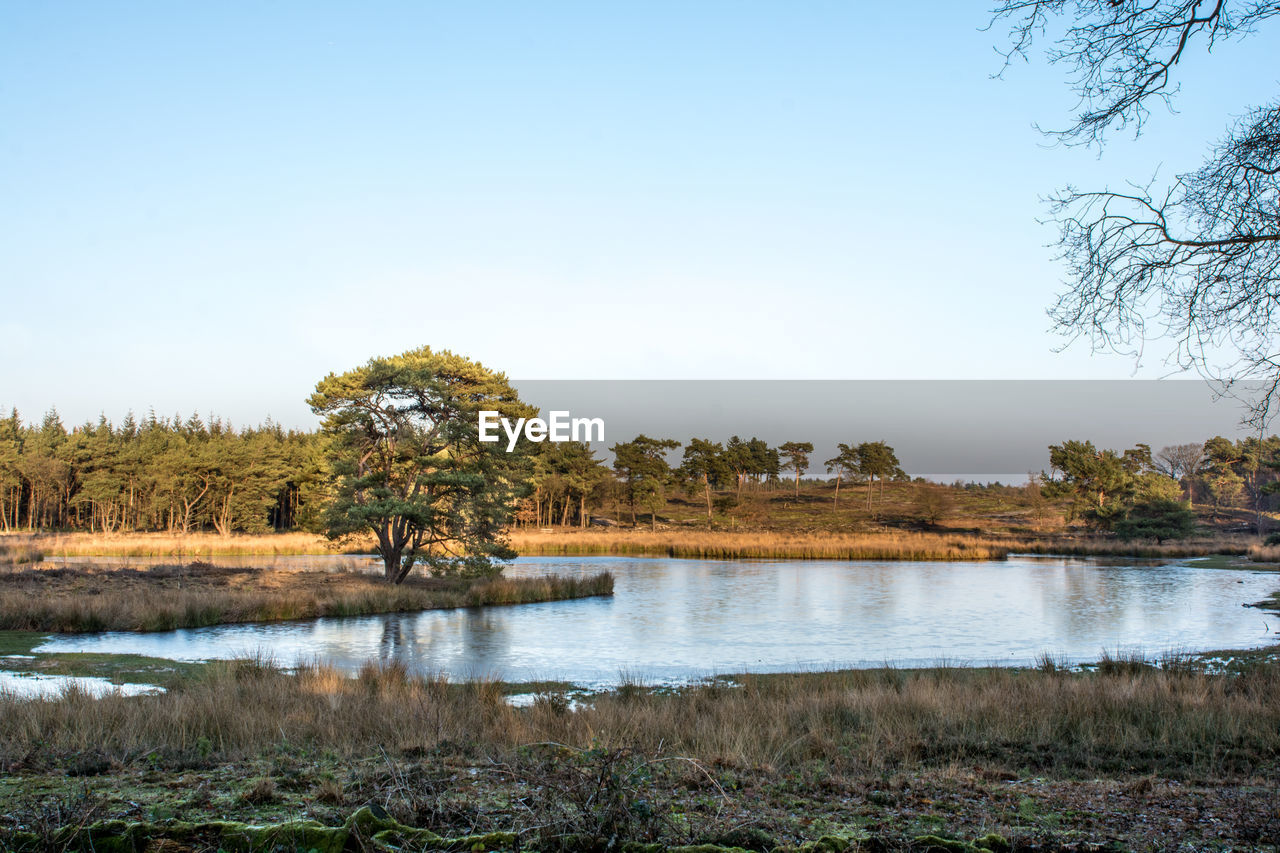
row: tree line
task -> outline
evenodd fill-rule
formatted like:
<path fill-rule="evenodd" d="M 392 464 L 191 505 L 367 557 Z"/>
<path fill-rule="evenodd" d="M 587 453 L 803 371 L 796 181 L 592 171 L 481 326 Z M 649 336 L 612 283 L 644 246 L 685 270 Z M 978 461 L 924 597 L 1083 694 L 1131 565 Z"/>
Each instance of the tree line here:
<path fill-rule="evenodd" d="M 703 502 L 708 519 L 737 505 L 745 493 L 782 489 L 784 478 L 792 481 L 791 489 L 798 499 L 802 478 L 812 467 L 813 443 L 792 440 L 773 448 L 763 439 L 731 436 L 726 443 L 695 437 L 686 442 L 640 435 L 631 441 L 612 445 L 613 465 L 605 465 L 587 445 L 574 443 L 542 444 L 534 447 L 532 492 L 521 504 L 515 520 L 530 526 L 587 526 L 593 512 L 612 508 L 619 518 L 625 510 L 634 526 L 640 510 L 648 513 L 652 523 L 676 491 Z M 872 507 L 874 485 L 888 479 L 907 479 L 893 448 L 881 440 L 854 445 L 840 444 L 837 456 L 825 463 L 826 473 L 836 473 L 838 503 L 840 482 L 857 479 L 866 485 L 867 506 Z M 673 465 L 669 457 L 683 448 L 679 462 Z"/>
<path fill-rule="evenodd" d="M 1143 443 L 1121 452 L 1097 448 L 1089 441 L 1071 440 L 1049 447 L 1050 469 L 1040 475 L 1046 497 L 1065 500 L 1067 521 L 1079 520 L 1135 538 L 1144 530 L 1158 527 L 1175 536 L 1185 532 L 1191 524 L 1189 505 L 1192 501 L 1211 507 L 1215 515 L 1228 507 L 1255 512 L 1257 527 L 1261 529 L 1261 513 L 1271 508 L 1280 492 L 1280 436 L 1263 437 L 1248 437 L 1234 441 L 1218 435 L 1201 444 L 1169 445 L 1154 453 Z"/>
<path fill-rule="evenodd" d="M 36 423 L 25 423 L 16 410 L 0 420 L 0 531 L 79 530 L 102 533 L 156 531 L 187 533 L 198 531 L 254 533 L 300 529 L 323 531 L 337 476 L 329 438 L 322 432 L 286 430 L 274 423 L 240 428 L 218 418 L 127 416 L 118 426 L 104 417 L 67 429 L 55 408 Z M 593 512 L 625 509 L 635 523 L 638 511 L 656 514 L 675 490 L 702 494 L 709 516 L 750 492 L 780 488 L 785 474 L 792 473 L 795 491 L 811 466 L 812 443 L 791 441 L 774 448 L 762 439 L 732 437 L 724 443 L 696 437 L 687 443 L 641 435 L 612 447 L 613 462 L 606 465 L 587 444 L 546 442 L 527 446 L 526 491 L 517 508 L 516 522 L 532 525 L 587 526 Z M 882 441 L 855 446 L 840 445 L 841 454 L 826 464 L 840 478 L 866 477 L 867 482 L 903 474 L 892 449 Z M 673 466 L 667 456 L 684 447 L 682 460 Z"/>
<path fill-rule="evenodd" d="M 106 533 L 140 531 L 243 533 L 326 529 L 326 513 L 334 497 L 335 473 L 324 433 L 285 429 L 273 423 L 239 429 L 217 418 L 129 416 L 117 425 L 104 418 L 67 429 L 55 409 L 37 423 L 25 424 L 15 410 L 0 420 L 0 531 L 64 529 Z M 761 438 L 732 436 L 725 443 L 696 437 L 685 442 L 643 435 L 611 446 L 612 462 L 605 463 L 587 444 L 547 442 L 531 445 L 513 520 L 525 526 L 588 526 L 594 515 L 606 512 L 635 524 L 643 513 L 652 523 L 675 493 L 700 502 L 708 518 L 731 511 L 747 493 L 788 490 L 798 498 L 802 481 L 817 469 L 833 487 L 832 504 L 838 507 L 852 485 L 861 489 L 857 497 L 874 514 L 886 481 L 908 479 L 893 447 L 883 441 L 837 444 L 837 454 L 819 464 L 813 460 L 813 443 L 793 440 L 774 447 Z M 1172 445 L 1154 452 L 1146 444 L 1122 451 L 1096 448 L 1090 441 L 1073 440 L 1049 447 L 1049 467 L 1036 482 L 1046 499 L 1064 502 L 1067 517 L 1107 529 L 1159 506 L 1194 501 L 1220 512 L 1232 508 L 1261 512 L 1272 507 L 1280 490 L 1280 437 L 1232 439 L 1216 436 L 1201 444 Z M 939 496 L 931 494 L 927 517 L 938 515 Z"/>
<path fill-rule="evenodd" d="M 216 418 L 204 421 L 199 416 L 163 418 L 152 413 L 140 421 L 130 414 L 117 426 L 105 418 L 68 429 L 54 409 L 37 424 L 24 424 L 16 410 L 0 421 L 0 531 L 64 529 L 95 532 L 164 531 L 179 533 L 206 530 L 222 533 L 288 530 L 315 524 L 326 495 L 327 468 L 319 434 L 282 428 L 272 423 L 240 430 Z"/>

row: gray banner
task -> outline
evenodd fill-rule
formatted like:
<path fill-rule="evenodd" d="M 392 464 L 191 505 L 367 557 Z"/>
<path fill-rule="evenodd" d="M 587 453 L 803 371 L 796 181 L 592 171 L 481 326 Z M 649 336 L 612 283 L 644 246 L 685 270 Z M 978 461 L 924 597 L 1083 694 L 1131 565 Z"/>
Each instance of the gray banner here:
<path fill-rule="evenodd" d="M 593 444 L 601 457 L 608 459 L 607 447 L 642 434 L 687 442 L 692 436 L 722 442 L 733 436 L 762 438 L 774 446 L 787 441 L 811 441 L 815 446 L 812 476 L 823 476 L 821 461 L 836 455 L 836 444 L 883 440 L 895 448 L 905 470 L 913 476 L 1023 482 L 1027 472 L 1047 468 L 1047 446 L 1069 439 L 1089 440 L 1099 447 L 1121 450 L 1144 442 L 1156 450 L 1170 444 L 1201 443 L 1216 434 L 1238 439 L 1248 433 L 1241 423 L 1246 411 L 1239 399 L 1217 397 L 1208 384 L 1195 380 L 1067 381 L 937 381 L 625 380 L 515 380 L 521 397 L 544 411 L 564 410 L 576 417 L 603 417 L 606 441 Z M 1248 400 L 1248 389 L 1236 389 L 1237 396 Z"/>

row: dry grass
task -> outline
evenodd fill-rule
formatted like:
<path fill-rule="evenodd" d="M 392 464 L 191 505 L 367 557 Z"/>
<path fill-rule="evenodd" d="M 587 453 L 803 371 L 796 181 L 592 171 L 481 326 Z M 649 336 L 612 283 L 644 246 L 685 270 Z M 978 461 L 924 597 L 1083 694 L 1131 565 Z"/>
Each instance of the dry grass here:
<path fill-rule="evenodd" d="M 1251 553 L 1251 537 L 1219 535 L 1215 536 L 1160 543 L 1135 541 L 1127 542 L 1105 537 L 1053 536 L 1035 539 L 1018 538 L 998 539 L 993 541 L 1006 543 L 1010 552 L 1078 556 L 1114 556 L 1159 559 L 1174 559 L 1220 555 L 1242 556 Z"/>
<path fill-rule="evenodd" d="M 557 577 L 474 580 L 447 578 L 412 578 L 398 586 L 389 585 L 378 576 L 346 572 L 283 571 L 219 567 L 199 562 L 183 566 L 159 566 L 141 570 L 92 567 L 29 569 L 0 572 L 0 629 L 70 632 L 113 630 L 155 631 L 229 623 L 290 620 L 330 616 L 349 616 L 465 606 L 525 603 L 612 594 L 613 578 L 606 573 L 582 579 Z"/>
<path fill-rule="evenodd" d="M 338 547 L 325 537 L 301 532 L 256 535 L 238 534 L 223 536 L 207 533 L 180 535 L 161 533 L 99 534 L 82 533 L 8 534 L 0 538 L 0 543 L 20 544 L 37 549 L 49 556 L 66 557 L 101 556 L 142 557 L 171 557 L 182 559 L 217 556 L 279 556 L 348 553 L 369 553 L 371 546 L 366 543 L 357 543 L 349 547 Z"/>
<path fill-rule="evenodd" d="M 853 533 L 798 532 L 743 532 L 671 529 L 655 531 L 635 529 L 585 530 L 518 531 L 512 535 L 512 545 L 523 555 L 643 554 L 685 558 L 733 559 L 746 558 L 916 560 L 1000 560 L 1012 552 L 1085 556 L 1118 556 L 1171 559 L 1222 554 L 1242 555 L 1250 552 L 1250 540 L 1221 536 L 1171 543 L 1127 543 L 1104 537 L 1049 536 L 1037 538 L 959 532 L 904 532 L 896 531 Z"/>
<path fill-rule="evenodd" d="M 24 539 L 17 539 L 10 537 L 0 537 L 0 567 L 17 565 L 27 563 L 37 563 L 43 560 L 44 556 L 43 552 L 31 542 Z"/>
<path fill-rule="evenodd" d="M 1087 556 L 1105 555 L 1170 559 L 1218 554 L 1247 555 L 1256 560 L 1280 561 L 1280 547 L 1267 548 L 1246 537 L 1220 535 L 1164 544 L 1123 542 L 1103 536 L 1069 535 L 1060 532 L 1037 536 L 984 533 L 972 528 L 913 532 L 895 530 L 839 531 L 807 530 L 783 531 L 731 531 L 681 528 L 657 530 L 623 528 L 582 530 L 570 528 L 548 530 L 516 530 L 511 535 L 512 546 L 522 555 L 644 555 L 716 559 L 774 558 L 787 559 L 963 560 L 1001 559 L 1014 552 Z M 354 542 L 341 547 L 322 537 L 305 533 L 218 536 L 211 534 L 172 535 L 156 533 L 112 535 L 78 533 L 70 534 L 11 534 L 0 537 L 0 563 L 39 559 L 41 554 L 53 557 L 115 556 L 124 557 L 171 557 L 181 560 L 219 556 L 280 556 L 372 552 L 372 542 Z"/>
<path fill-rule="evenodd" d="M 954 766 L 993 766 L 1059 774 L 1156 773 L 1167 778 L 1240 779 L 1273 765 L 1280 751 L 1280 667 L 1268 663 L 1235 677 L 1127 665 L 1105 675 L 999 670 L 856 671 L 742 678 L 740 686 L 712 685 L 673 693 L 624 688 L 575 711 L 552 697 L 518 710 L 505 703 L 501 686 L 485 682 L 450 684 L 440 678 L 411 678 L 399 665 L 369 666 L 354 680 L 323 666 L 304 667 L 295 678 L 257 660 L 213 664 L 198 678 L 157 696 L 92 698 L 72 689 L 59 698 L 28 700 L 0 697 L 0 765 L 11 770 L 34 760 L 49 768 L 83 753 L 104 754 L 110 761 L 185 761 L 212 751 L 220 762 L 250 756 L 284 745 L 347 756 L 455 751 L 499 755 L 523 744 L 551 742 L 574 748 L 624 748 L 676 754 L 713 765 L 761 768 L 777 773 L 818 762 L 830 772 L 869 774 Z"/>
<path fill-rule="evenodd" d="M 1248 555 L 1251 560 L 1257 562 L 1280 563 L 1280 545 L 1266 545 L 1254 544 L 1248 550 Z"/>
<path fill-rule="evenodd" d="M 919 560 L 982 560 L 1003 559 L 1010 549 L 991 540 L 960 534 L 907 533 L 897 532 L 854 534 L 771 533 L 684 530 L 627 530 L 601 531 L 558 530 L 550 532 L 519 531 L 512 535 L 512 545 L 523 555 L 575 555 L 608 554 L 658 555 L 682 558 L 731 559 L 757 558 Z"/>

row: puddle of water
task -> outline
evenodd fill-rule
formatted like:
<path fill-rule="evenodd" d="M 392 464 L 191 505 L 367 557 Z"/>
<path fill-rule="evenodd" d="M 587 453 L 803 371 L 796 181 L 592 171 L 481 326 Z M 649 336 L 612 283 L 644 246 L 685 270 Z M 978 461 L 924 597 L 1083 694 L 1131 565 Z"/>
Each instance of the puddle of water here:
<path fill-rule="evenodd" d="M 78 689 L 97 698 L 118 692 L 126 696 L 148 695 L 164 692 L 163 688 L 154 685 L 129 683 L 117 685 L 104 678 L 94 677 L 78 677 L 5 671 L 0 671 L 0 695 L 25 699 L 38 698 L 56 698 L 71 689 Z"/>

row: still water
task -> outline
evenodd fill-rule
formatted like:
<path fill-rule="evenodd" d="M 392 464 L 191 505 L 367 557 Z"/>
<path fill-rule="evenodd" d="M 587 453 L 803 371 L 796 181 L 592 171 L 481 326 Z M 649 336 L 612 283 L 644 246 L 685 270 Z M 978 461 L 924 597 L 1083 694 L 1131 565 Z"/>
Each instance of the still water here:
<path fill-rule="evenodd" d="M 320 659 L 352 672 L 369 659 L 398 659 L 416 671 L 443 672 L 455 678 L 492 677 L 513 681 L 556 679 L 601 687 L 629 677 L 651 683 L 676 682 L 718 673 L 896 665 L 1028 665 L 1044 652 L 1072 662 L 1097 660 L 1102 651 L 1146 653 L 1256 647 L 1275 642 L 1280 616 L 1240 605 L 1261 600 L 1280 587 L 1280 576 L 1273 573 L 1054 558 L 1015 557 L 1003 562 L 743 561 L 591 557 L 522 558 L 505 571 L 509 575 L 614 573 L 614 597 L 528 605 L 206 628 L 151 634 L 112 633 L 52 637 L 39 652 L 120 652 L 186 660 L 203 660 L 265 653 L 283 665 Z"/>

